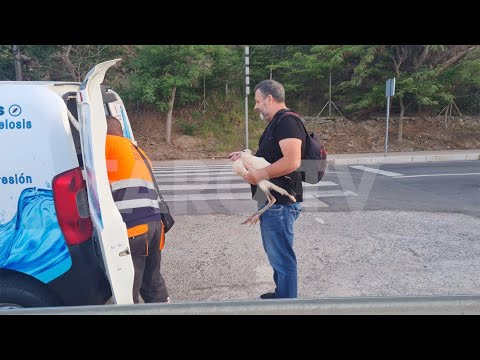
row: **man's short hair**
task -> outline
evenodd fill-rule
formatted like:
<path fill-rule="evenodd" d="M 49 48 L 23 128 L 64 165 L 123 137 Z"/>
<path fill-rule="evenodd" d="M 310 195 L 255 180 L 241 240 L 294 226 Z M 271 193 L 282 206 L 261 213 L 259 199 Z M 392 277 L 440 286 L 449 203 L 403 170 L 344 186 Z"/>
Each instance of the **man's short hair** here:
<path fill-rule="evenodd" d="M 254 91 L 260 90 L 261 93 L 266 96 L 271 95 L 272 97 L 276 102 L 283 103 L 285 102 L 285 91 L 283 85 L 278 82 L 274 80 L 264 80 L 257 84 Z"/>

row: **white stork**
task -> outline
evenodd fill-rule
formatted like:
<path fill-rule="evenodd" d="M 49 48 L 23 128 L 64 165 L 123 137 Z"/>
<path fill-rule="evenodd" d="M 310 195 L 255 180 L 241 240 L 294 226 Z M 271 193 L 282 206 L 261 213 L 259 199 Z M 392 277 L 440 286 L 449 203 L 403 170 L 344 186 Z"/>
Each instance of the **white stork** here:
<path fill-rule="evenodd" d="M 271 194 L 271 190 L 278 192 L 282 195 L 287 196 L 294 202 L 297 200 L 284 189 L 267 180 L 260 180 L 257 185 L 266 195 L 268 202 L 265 206 L 249 217 L 241 224 L 251 223 L 252 225 L 257 223 L 261 215 L 276 202 L 275 197 Z M 232 164 L 233 172 L 239 176 L 244 177 L 248 171 L 244 164 L 246 164 L 250 167 L 256 170 L 260 170 L 271 164 L 262 157 L 257 157 L 253 155 L 251 150 L 247 149 L 240 152 L 240 158 Z"/>

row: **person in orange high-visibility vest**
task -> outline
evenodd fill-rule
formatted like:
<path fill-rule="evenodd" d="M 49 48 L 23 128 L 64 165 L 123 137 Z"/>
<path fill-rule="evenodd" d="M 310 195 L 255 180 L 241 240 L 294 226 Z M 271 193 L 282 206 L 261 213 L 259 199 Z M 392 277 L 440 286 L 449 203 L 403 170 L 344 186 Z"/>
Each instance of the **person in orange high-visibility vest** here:
<path fill-rule="evenodd" d="M 140 294 L 145 303 L 160 302 L 170 302 L 164 278 L 160 273 L 161 253 L 164 245 L 165 235 L 161 218 L 157 192 L 148 168 L 139 152 L 140 150 L 149 162 L 150 161 L 143 151 L 137 147 L 127 138 L 123 137 L 123 131 L 120 121 L 114 117 L 107 114 L 106 159 L 108 176 L 114 201 L 127 227 L 130 250 L 134 267 L 133 301 L 138 304 Z"/>

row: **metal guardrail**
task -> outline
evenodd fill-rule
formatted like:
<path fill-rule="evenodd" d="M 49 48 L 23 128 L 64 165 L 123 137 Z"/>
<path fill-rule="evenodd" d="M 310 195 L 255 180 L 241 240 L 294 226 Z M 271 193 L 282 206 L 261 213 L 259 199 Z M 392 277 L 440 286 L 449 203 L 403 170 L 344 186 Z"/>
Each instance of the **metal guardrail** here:
<path fill-rule="evenodd" d="M 123 305 L 113 305 L 17 309 L 2 311 L 1 315 L 435 315 L 480 315 L 480 296 L 460 295 L 458 296 L 438 296 L 378 297 L 360 297 L 309 299 L 286 299 L 268 300 L 197 302 L 147 304 Z"/>

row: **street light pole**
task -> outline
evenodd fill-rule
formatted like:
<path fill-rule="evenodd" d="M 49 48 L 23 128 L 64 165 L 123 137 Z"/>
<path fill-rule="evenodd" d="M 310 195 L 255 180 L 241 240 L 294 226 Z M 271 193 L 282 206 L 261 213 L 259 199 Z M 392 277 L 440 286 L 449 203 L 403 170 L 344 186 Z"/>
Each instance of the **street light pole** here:
<path fill-rule="evenodd" d="M 248 125 L 248 97 L 250 93 L 249 78 L 249 47 L 247 44 L 245 47 L 245 149 L 249 149 Z"/>

